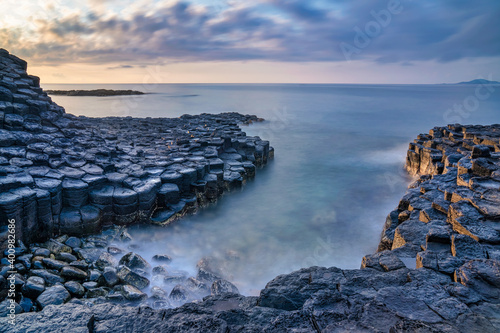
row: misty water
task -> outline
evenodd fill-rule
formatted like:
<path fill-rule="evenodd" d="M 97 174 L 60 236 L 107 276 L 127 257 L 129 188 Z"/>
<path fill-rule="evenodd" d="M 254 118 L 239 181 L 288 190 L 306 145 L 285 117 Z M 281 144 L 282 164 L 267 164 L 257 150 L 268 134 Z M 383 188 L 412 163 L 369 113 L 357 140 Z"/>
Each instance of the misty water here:
<path fill-rule="evenodd" d="M 226 258 L 231 281 L 236 284 L 242 294 L 255 295 L 275 276 L 313 265 L 346 268 L 359 268 L 363 256 L 376 250 L 386 216 L 395 207 L 411 181 L 403 169 L 408 143 L 420 133 L 426 133 L 433 127 L 455 122 L 481 124 L 500 123 L 500 87 L 494 87 L 486 99 L 474 100 L 476 86 L 432 85 L 194 85 L 44 85 L 44 89 L 134 89 L 153 93 L 148 95 L 112 97 L 76 97 L 54 96 L 53 100 L 66 108 L 69 113 L 90 116 L 177 117 L 183 114 L 215 113 L 233 111 L 265 118 L 265 122 L 242 127 L 247 134 L 269 140 L 275 149 L 275 159 L 264 168 L 259 170 L 255 179 L 248 182 L 242 191 L 229 193 L 212 206 L 163 228 L 142 225 L 131 228 L 130 232 L 134 238 L 135 252 L 150 260 L 154 254 L 163 253 L 173 257 L 170 268 L 186 271 L 193 277 L 196 273 L 196 261 L 205 256 Z M 455 104 L 467 106 L 462 112 L 449 111 Z"/>

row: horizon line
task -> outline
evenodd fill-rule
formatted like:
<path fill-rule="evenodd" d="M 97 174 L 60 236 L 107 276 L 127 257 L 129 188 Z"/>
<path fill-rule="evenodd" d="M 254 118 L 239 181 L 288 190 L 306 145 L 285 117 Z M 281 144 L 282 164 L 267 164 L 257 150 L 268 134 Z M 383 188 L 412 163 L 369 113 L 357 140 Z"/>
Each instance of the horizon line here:
<path fill-rule="evenodd" d="M 333 85 L 337 84 L 348 85 L 458 85 L 462 82 L 447 83 L 441 82 L 443 83 L 343 83 L 339 82 L 315 83 L 271 82 L 244 82 L 246 83 L 238 82 L 187 82 L 177 83 L 173 82 L 151 83 L 126 82 L 116 83 L 111 82 L 103 83 L 78 83 L 74 82 L 68 83 L 42 83 L 41 81 L 40 85 L 47 84 L 54 85 L 52 84 L 65 85 L 118 85 L 123 84 L 132 85 L 193 85 L 197 84 L 212 85 Z"/>

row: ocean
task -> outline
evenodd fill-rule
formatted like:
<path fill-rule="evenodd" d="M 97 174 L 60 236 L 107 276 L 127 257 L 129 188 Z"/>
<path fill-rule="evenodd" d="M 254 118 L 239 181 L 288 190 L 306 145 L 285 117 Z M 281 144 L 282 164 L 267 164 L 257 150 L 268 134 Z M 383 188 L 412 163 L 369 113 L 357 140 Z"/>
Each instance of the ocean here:
<path fill-rule="evenodd" d="M 242 191 L 227 194 L 212 206 L 166 227 L 140 226 L 132 228 L 134 251 L 149 260 L 154 254 L 163 253 L 174 257 L 170 267 L 195 275 L 197 261 L 203 257 L 225 258 L 230 279 L 244 295 L 256 295 L 275 276 L 312 265 L 345 268 L 359 268 L 363 256 L 375 252 L 387 214 L 396 207 L 412 178 L 403 169 L 408 145 L 419 133 L 427 133 L 433 127 L 454 123 L 487 125 L 500 122 L 500 86 L 480 87 L 472 85 L 390 85 L 210 84 L 44 85 L 43 89 L 132 89 L 151 93 L 146 95 L 111 97 L 77 97 L 53 96 L 53 100 L 73 114 L 89 116 L 176 117 L 186 114 L 233 112 L 258 115 L 267 121 L 241 127 L 247 134 L 269 140 L 275 149 L 275 159 L 257 173 L 256 178 L 246 184 Z"/>

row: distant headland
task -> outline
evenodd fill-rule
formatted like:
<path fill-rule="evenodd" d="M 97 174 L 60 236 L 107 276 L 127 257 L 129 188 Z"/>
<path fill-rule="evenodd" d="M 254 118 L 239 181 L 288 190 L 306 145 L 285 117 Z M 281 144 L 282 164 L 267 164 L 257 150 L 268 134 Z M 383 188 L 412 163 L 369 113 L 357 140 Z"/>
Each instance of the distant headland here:
<path fill-rule="evenodd" d="M 461 85 L 472 84 L 500 84 L 500 82 L 496 81 L 492 81 L 485 79 L 476 79 L 474 80 L 468 81 L 456 83 L 457 84 Z"/>
<path fill-rule="evenodd" d="M 99 89 L 93 90 L 46 90 L 47 94 L 51 95 L 74 96 L 93 96 L 102 97 L 111 96 L 134 95 L 141 95 L 145 94 L 144 92 L 132 90 L 121 90 Z"/>

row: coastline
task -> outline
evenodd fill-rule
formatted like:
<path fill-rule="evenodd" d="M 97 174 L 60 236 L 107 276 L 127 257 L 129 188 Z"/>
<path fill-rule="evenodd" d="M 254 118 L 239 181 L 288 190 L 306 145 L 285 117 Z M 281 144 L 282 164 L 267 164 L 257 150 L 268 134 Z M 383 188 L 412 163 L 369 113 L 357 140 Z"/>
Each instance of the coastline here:
<path fill-rule="evenodd" d="M 142 95 L 147 94 L 141 91 L 129 90 L 122 90 L 100 89 L 95 89 L 93 90 L 46 90 L 47 95 L 70 96 L 94 96 L 98 97 L 117 96 Z"/>
<path fill-rule="evenodd" d="M 497 233 L 485 227 L 497 220 L 498 197 L 491 196 L 491 190 L 497 191 L 498 167 L 498 127 L 466 127 L 452 125 L 447 128 L 435 128 L 427 135 L 421 135 L 409 148 L 407 166 L 410 172 L 421 175 L 420 179 L 411 186 L 396 210 L 389 214 L 378 253 L 366 256 L 360 270 L 312 267 L 276 277 L 261 292 L 260 297 L 246 297 L 233 293 L 214 294 L 197 303 L 188 303 L 178 308 L 166 310 L 154 310 L 148 307 L 131 307 L 102 303 L 91 307 L 82 302 L 72 302 L 62 305 L 49 305 L 41 312 L 17 315 L 16 327 L 10 327 L 2 317 L 0 332 L 23 332 L 30 329 L 37 332 L 62 331 L 66 328 L 80 329 L 94 332 L 167 330 L 172 331 L 277 331 L 301 330 L 305 332 L 349 330 L 384 331 L 394 330 L 461 331 L 472 328 L 482 332 L 493 332 L 499 329 L 499 270 Z M 408 259 L 414 260 L 416 269 L 407 266 Z M 481 205 L 493 201 L 496 205 Z M 72 315 L 77 312 L 80 316 L 75 319 Z"/>

